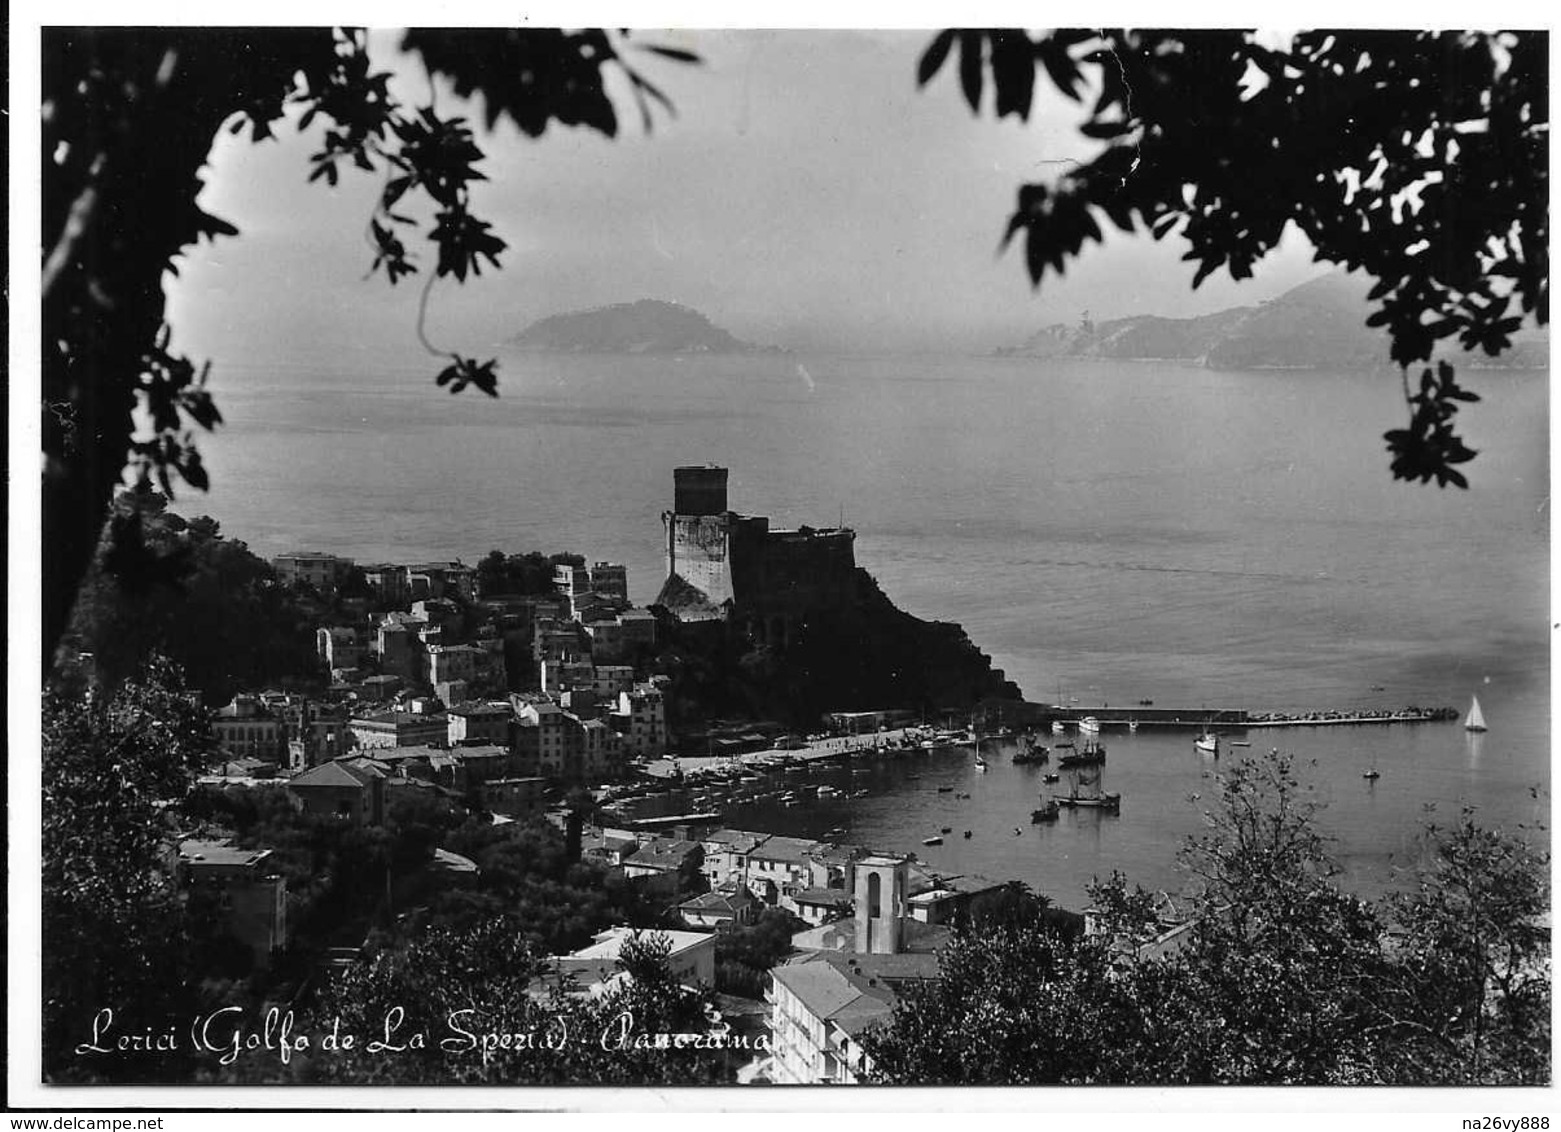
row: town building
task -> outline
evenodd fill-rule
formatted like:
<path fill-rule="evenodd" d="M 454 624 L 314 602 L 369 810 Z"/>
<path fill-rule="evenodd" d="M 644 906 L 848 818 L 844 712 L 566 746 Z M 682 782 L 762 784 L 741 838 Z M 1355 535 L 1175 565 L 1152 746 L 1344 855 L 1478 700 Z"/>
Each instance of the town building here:
<path fill-rule="evenodd" d="M 453 562 L 415 564 L 407 566 L 410 591 L 410 596 L 415 600 L 456 596 L 469 603 L 475 598 L 476 580 L 476 570 L 457 561 Z"/>
<path fill-rule="evenodd" d="M 678 912 L 690 926 L 717 929 L 748 926 L 756 922 L 763 906 L 747 889 L 739 884 L 729 884 L 693 897 L 676 906 Z"/>
<path fill-rule="evenodd" d="M 661 689 L 655 683 L 636 684 L 632 690 L 619 693 L 610 721 L 622 738 L 623 753 L 630 758 L 652 759 L 664 756 L 668 746 L 668 735 L 664 699 Z"/>
<path fill-rule="evenodd" d="M 670 946 L 668 965 L 673 978 L 681 985 L 693 987 L 713 987 L 715 977 L 715 934 L 657 929 L 647 934 L 627 927 L 615 927 L 596 933 L 592 944 L 566 955 L 552 956 L 550 962 L 554 972 L 538 990 L 542 992 L 571 978 L 579 991 L 595 995 L 603 994 L 619 985 L 628 977 L 619 964 L 624 945 L 633 937 L 643 935 L 664 938 Z"/>
<path fill-rule="evenodd" d="M 790 894 L 787 900 L 791 911 L 808 924 L 815 926 L 850 916 L 852 909 L 851 895 L 843 889 L 812 887 Z"/>
<path fill-rule="evenodd" d="M 296 551 L 277 556 L 271 560 L 272 567 L 282 585 L 307 584 L 323 595 L 332 595 L 354 566 L 353 560 L 316 552 Z"/>
<path fill-rule="evenodd" d="M 430 644 L 426 647 L 428 670 L 428 682 L 434 684 L 452 681 L 472 682 L 478 675 L 480 667 L 485 674 L 488 663 L 488 652 L 470 645 L 458 644 L 452 645 Z"/>
<path fill-rule="evenodd" d="M 271 849 L 243 849 L 232 845 L 230 839 L 191 839 L 178 843 L 178 872 L 182 885 L 217 896 L 225 928 L 238 941 L 248 947 L 257 965 L 265 966 L 273 953 L 288 943 L 287 882 L 274 866 Z"/>
<path fill-rule="evenodd" d="M 889 1020 L 897 1000 L 897 989 L 909 983 L 937 977 L 937 957 L 923 953 L 858 955 L 831 953 L 804 957 L 773 968 L 770 993 L 771 1079 L 778 1084 L 857 1084 L 872 1066 L 862 1049 L 861 1038 L 866 1031 Z"/>
<path fill-rule="evenodd" d="M 388 776 L 365 761 L 338 760 L 315 767 L 289 780 L 286 786 L 304 812 L 314 815 L 339 818 L 361 827 L 383 824 L 385 809 L 385 781 Z"/>
<path fill-rule="evenodd" d="M 562 596 L 571 598 L 592 592 L 590 571 L 586 567 L 557 562 L 554 568 L 553 584 Z"/>
<path fill-rule="evenodd" d="M 479 793 L 483 806 L 495 813 L 501 813 L 511 817 L 533 816 L 542 813 L 546 807 L 549 793 L 549 783 L 547 779 L 535 776 L 493 778 L 481 783 Z"/>
<path fill-rule="evenodd" d="M 318 654 L 330 669 L 359 667 L 368 653 L 366 645 L 355 628 L 344 626 L 322 626 L 316 632 L 316 645 Z"/>
<path fill-rule="evenodd" d="M 607 598 L 626 603 L 629 599 L 626 567 L 622 564 L 602 562 L 592 563 L 589 573 L 589 584 L 592 591 Z"/>
<path fill-rule="evenodd" d="M 508 701 L 467 701 L 453 705 L 448 710 L 448 728 L 447 741 L 451 747 L 468 742 L 506 744 L 510 743 L 510 730 L 515 714 Z"/>
<path fill-rule="evenodd" d="M 712 888 L 730 884 L 740 884 L 746 889 L 748 856 L 771 835 L 767 833 L 721 828 L 709 832 L 701 839 L 704 855 L 701 871 Z"/>
<path fill-rule="evenodd" d="M 684 891 L 686 873 L 697 873 L 702 856 L 702 846 L 696 841 L 657 837 L 640 844 L 634 852 L 625 856 L 622 863 L 625 877 L 658 879 L 664 882 L 661 887 L 672 893 Z"/>
<path fill-rule="evenodd" d="M 519 758 L 522 774 L 563 778 L 566 759 L 580 741 L 574 720 L 558 705 L 547 700 L 533 701 L 516 698 L 516 725 L 512 732 L 512 744 Z"/>
<path fill-rule="evenodd" d="M 369 749 L 390 747 L 424 745 L 441 745 L 448 742 L 449 720 L 443 713 L 424 713 L 405 711 L 386 711 L 362 715 L 355 715 L 348 721 L 348 727 L 360 748 Z"/>
<path fill-rule="evenodd" d="M 231 758 L 255 758 L 281 765 L 288 761 L 287 733 L 283 718 L 264 704 L 255 695 L 239 694 L 229 704 L 213 713 L 210 722 L 220 751 Z"/>
<path fill-rule="evenodd" d="M 811 854 L 819 848 L 821 843 L 812 840 L 775 835 L 768 838 L 748 854 L 745 881 L 750 889 L 767 905 L 781 904 L 783 896 L 811 887 Z"/>
<path fill-rule="evenodd" d="M 404 605 L 411 598 L 411 588 L 408 568 L 403 565 L 381 564 L 363 566 L 364 576 L 368 585 L 373 588 L 385 603 L 396 606 Z"/>

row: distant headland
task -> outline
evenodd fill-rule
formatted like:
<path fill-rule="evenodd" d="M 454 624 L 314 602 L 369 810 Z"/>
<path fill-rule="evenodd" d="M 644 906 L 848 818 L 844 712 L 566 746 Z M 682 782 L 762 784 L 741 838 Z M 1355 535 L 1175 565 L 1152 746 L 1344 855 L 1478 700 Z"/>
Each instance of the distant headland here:
<path fill-rule="evenodd" d="M 505 343 L 512 347 L 533 352 L 648 354 L 652 355 L 785 353 L 780 348 L 747 343 L 714 324 L 703 313 L 679 304 L 658 300 L 644 299 L 634 302 L 558 314 L 538 320 Z"/>
<path fill-rule="evenodd" d="M 996 356 L 1028 358 L 1087 358 L 1176 362 L 1223 370 L 1254 369 L 1374 369 L 1388 367 L 1388 337 L 1381 328 L 1367 326 L 1369 281 L 1340 271 L 1312 280 L 1258 306 L 1233 308 L 1194 318 L 1169 318 L 1146 315 L 1096 322 L 1086 316 L 1075 325 L 1055 324 L 1042 328 L 1019 345 L 996 349 Z M 1468 352 L 1449 359 L 1466 368 L 1507 369 L 1545 369 L 1548 365 L 1548 331 L 1528 329 L 1515 335 L 1512 346 L 1498 357 Z"/>

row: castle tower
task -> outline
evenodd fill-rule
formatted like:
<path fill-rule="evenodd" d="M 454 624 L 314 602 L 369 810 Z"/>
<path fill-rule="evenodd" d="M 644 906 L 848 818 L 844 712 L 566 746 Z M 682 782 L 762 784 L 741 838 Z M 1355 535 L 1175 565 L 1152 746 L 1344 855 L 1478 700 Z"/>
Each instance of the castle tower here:
<path fill-rule="evenodd" d="M 731 538 L 732 516 L 727 509 L 728 468 L 713 466 L 688 466 L 674 469 L 674 509 L 662 514 L 666 539 L 667 577 L 657 601 L 685 619 L 721 615 L 723 607 L 734 600 L 731 572 Z"/>
<path fill-rule="evenodd" d="M 901 951 L 903 922 L 907 913 L 908 857 L 871 854 L 856 862 L 854 902 L 855 912 L 855 952 L 862 954 L 897 954 Z"/>
<path fill-rule="evenodd" d="M 674 513 L 681 516 L 719 516 L 727 511 L 727 498 L 728 468 L 706 465 L 674 468 Z"/>

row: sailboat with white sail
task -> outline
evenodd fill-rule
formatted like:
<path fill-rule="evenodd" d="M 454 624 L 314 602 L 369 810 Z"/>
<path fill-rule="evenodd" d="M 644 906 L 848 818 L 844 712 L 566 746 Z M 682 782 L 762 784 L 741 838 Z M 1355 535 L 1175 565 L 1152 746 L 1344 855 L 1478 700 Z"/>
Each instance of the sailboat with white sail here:
<path fill-rule="evenodd" d="M 1475 732 L 1483 732 L 1488 730 L 1477 696 L 1472 696 L 1470 709 L 1466 717 L 1464 725 L 1466 731 Z"/>

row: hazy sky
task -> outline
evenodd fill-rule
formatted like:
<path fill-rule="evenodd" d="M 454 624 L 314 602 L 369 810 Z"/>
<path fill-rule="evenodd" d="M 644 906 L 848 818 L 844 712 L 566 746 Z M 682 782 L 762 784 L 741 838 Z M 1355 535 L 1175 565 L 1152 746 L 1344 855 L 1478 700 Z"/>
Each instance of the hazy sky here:
<path fill-rule="evenodd" d="M 637 32 L 634 39 L 693 48 L 706 62 L 689 68 L 644 54 L 639 68 L 666 90 L 679 111 L 647 136 L 628 97 L 617 98 L 624 127 L 618 139 L 553 127 L 537 142 L 506 126 L 478 136 L 489 155 L 476 206 L 510 244 L 502 272 L 461 288 L 449 282 L 436 288 L 429 333 L 439 343 L 476 352 L 553 312 L 649 297 L 688 303 L 743 338 L 802 349 L 990 351 L 1050 323 L 1142 313 L 1186 315 L 1259 302 L 1319 273 L 1304 247 L 1288 247 L 1245 285 L 1218 274 L 1194 294 L 1181 242 L 1114 235 L 1036 293 L 1027 283 L 1018 246 L 999 257 L 997 244 L 1021 181 L 1050 178 L 1058 164 L 1090 155 L 1090 145 L 1073 130 L 1081 109 L 1052 94 L 1025 123 L 972 117 L 949 70 L 920 92 L 913 76 L 926 31 Z M 177 345 L 196 354 L 282 364 L 306 353 L 380 359 L 417 351 L 413 328 L 418 284 L 363 279 L 371 258 L 363 234 L 378 180 L 354 173 L 336 190 L 306 183 L 307 156 L 319 139 L 287 128 L 282 141 L 258 146 L 225 136 L 216 148 L 203 205 L 240 226 L 242 236 L 196 249 L 169 292 Z M 395 35 L 375 36 L 409 101 L 425 102 L 431 87 L 419 67 L 394 53 Z M 437 106 L 448 114 L 459 102 L 441 90 Z"/>

